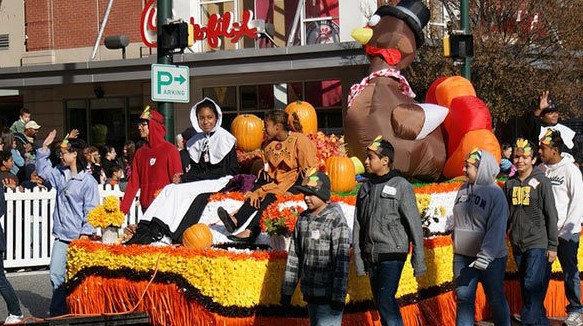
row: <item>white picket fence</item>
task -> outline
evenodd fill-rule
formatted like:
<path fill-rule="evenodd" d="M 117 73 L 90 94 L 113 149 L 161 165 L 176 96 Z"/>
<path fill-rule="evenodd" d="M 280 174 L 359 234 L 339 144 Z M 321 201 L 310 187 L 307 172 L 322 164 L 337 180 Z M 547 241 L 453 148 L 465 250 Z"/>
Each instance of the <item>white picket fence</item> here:
<path fill-rule="evenodd" d="M 5 194 L 7 209 L 6 215 L 0 218 L 0 222 L 5 232 L 6 244 L 6 255 L 4 263 L 5 268 L 20 268 L 40 266 L 48 266 L 50 262 L 50 253 L 54 239 L 51 233 L 52 227 L 52 216 L 55 205 L 56 190 L 47 191 L 38 189 L 21 191 L 8 189 Z M 117 185 L 99 185 L 99 191 L 101 200 L 107 196 L 114 195 L 121 199 L 124 194 Z M 142 214 L 138 201 L 136 197 L 123 225 L 134 224 Z"/>

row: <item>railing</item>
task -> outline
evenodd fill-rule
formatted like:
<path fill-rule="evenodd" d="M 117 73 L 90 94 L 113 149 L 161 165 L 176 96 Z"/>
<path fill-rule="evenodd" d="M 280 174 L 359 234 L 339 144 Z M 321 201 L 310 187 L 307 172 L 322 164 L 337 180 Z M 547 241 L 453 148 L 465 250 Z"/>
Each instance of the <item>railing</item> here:
<path fill-rule="evenodd" d="M 52 189 L 51 191 L 37 189 L 32 190 L 14 191 L 8 189 L 5 194 L 7 210 L 6 215 L 0 218 L 0 222 L 5 232 L 6 244 L 6 255 L 4 263 L 5 268 L 20 268 L 40 266 L 47 266 L 50 262 L 50 253 L 54 239 L 51 233 L 52 227 L 52 217 L 55 206 L 56 191 Z M 137 222 L 142 213 L 136 197 L 122 227 Z M 124 194 L 118 186 L 100 185 L 99 192 L 101 200 L 107 196 L 112 195 L 122 198 Z"/>

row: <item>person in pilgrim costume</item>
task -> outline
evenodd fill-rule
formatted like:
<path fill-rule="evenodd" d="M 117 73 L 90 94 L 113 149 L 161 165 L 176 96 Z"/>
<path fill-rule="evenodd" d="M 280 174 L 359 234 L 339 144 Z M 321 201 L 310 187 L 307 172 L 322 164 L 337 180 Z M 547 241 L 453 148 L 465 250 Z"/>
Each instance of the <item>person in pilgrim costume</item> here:
<path fill-rule="evenodd" d="M 222 112 L 220 107 L 215 101 L 205 98 L 192 107 L 190 116 L 192 125 L 197 133 L 187 142 L 186 146 L 190 159 L 190 168 L 187 173 L 176 175 L 172 183 L 162 189 L 145 212 L 140 221 L 136 233 L 126 244 L 148 244 L 160 241 L 167 244 L 181 241 L 182 233 L 190 226 L 197 223 L 210 195 L 219 191 L 227 185 L 233 176 L 239 172 L 239 166 L 235 150 L 236 138 L 221 126 L 222 118 Z M 200 209 L 189 209 L 195 207 Z"/>

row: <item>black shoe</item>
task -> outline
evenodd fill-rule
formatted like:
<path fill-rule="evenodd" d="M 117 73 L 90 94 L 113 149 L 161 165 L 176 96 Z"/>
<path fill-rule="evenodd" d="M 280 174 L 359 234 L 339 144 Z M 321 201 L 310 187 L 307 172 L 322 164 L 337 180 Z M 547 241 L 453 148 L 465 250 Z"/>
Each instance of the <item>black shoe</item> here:
<path fill-rule="evenodd" d="M 149 224 L 140 224 L 137 229 L 135 234 L 127 241 L 123 244 L 130 245 L 134 244 L 139 245 L 148 245 L 152 243 L 156 242 L 162 239 L 164 235 L 164 231 L 158 224 L 154 222 L 150 222 Z"/>
<path fill-rule="evenodd" d="M 231 235 L 227 236 L 228 239 L 238 243 L 251 244 L 255 243 L 257 237 L 252 236 L 241 238 L 243 237 L 237 237 L 234 235 Z"/>
<path fill-rule="evenodd" d="M 149 225 L 145 224 L 139 224 L 134 234 L 130 239 L 123 243 L 126 245 L 141 244 L 143 244 L 144 240 L 145 237 L 149 237 L 149 233 L 148 231 Z"/>
<path fill-rule="evenodd" d="M 165 233 L 164 229 L 157 223 L 153 221 L 152 221 L 148 227 L 148 231 L 150 235 L 151 240 L 148 244 L 159 241 L 160 240 L 164 237 Z"/>
<path fill-rule="evenodd" d="M 220 207 L 217 209 L 217 213 L 220 219 L 224 225 L 227 231 L 230 233 L 234 232 L 236 228 L 236 226 L 232 219 L 228 213 L 224 208 Z"/>

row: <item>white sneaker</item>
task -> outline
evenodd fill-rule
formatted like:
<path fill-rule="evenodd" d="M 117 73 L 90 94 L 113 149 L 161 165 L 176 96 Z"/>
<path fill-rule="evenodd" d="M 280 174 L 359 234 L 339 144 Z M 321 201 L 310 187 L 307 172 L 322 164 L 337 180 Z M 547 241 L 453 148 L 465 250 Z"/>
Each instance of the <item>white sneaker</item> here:
<path fill-rule="evenodd" d="M 4 323 L 5 324 L 14 324 L 22 322 L 23 318 L 23 315 L 15 315 L 9 314 Z"/>
<path fill-rule="evenodd" d="M 151 245 L 159 247 L 169 246 L 172 245 L 172 239 L 168 236 L 164 235 L 161 240 L 152 243 Z"/>
<path fill-rule="evenodd" d="M 564 322 L 565 325 L 570 326 L 582 326 L 583 324 L 583 320 L 580 313 L 574 312 L 576 313 L 569 313 L 569 314 L 567 318 Z"/>

